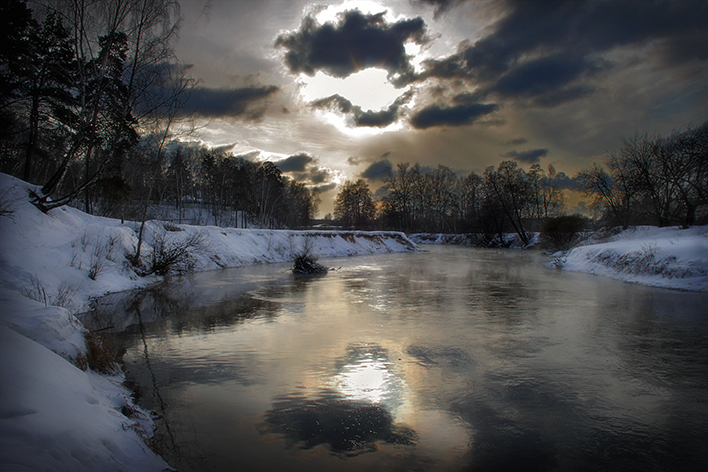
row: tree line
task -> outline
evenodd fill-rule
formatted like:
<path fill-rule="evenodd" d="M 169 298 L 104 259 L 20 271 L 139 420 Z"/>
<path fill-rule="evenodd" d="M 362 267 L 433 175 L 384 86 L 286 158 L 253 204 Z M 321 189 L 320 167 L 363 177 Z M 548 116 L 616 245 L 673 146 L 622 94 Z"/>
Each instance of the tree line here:
<path fill-rule="evenodd" d="M 191 123 L 184 106 L 197 85 L 173 53 L 180 22 L 178 2 L 171 0 L 43 0 L 33 12 L 23 0 L 0 2 L 0 170 L 40 186 L 29 198 L 43 212 L 73 202 L 89 213 L 146 222 L 154 205 L 172 205 L 179 221 L 187 207 L 197 205 L 208 208 L 216 225 L 275 227 L 307 227 L 317 211 L 319 196 L 302 184 L 285 177 L 274 163 L 253 161 L 221 151 L 184 143 L 179 137 Z M 388 229 L 413 232 L 476 233 L 489 242 L 502 242 L 505 233 L 515 232 L 525 245 L 546 220 L 563 215 L 566 209 L 558 175 L 552 165 L 545 169 L 536 163 L 527 170 L 509 159 L 482 172 L 460 176 L 444 165 L 432 169 L 404 162 L 388 169 L 376 200 L 365 180 L 344 183 L 335 200 L 335 218 L 345 228 Z M 608 153 L 605 161 L 580 171 L 574 179 L 592 200 L 591 210 L 602 224 L 627 226 L 636 224 L 689 225 L 705 223 L 708 200 L 708 123 L 665 136 L 638 135 L 624 141 L 621 147 Z"/>
<path fill-rule="evenodd" d="M 432 170 L 423 168 L 418 164 L 403 163 L 386 169 L 381 200 L 375 203 L 365 180 L 345 182 L 335 201 L 335 217 L 344 227 L 395 229 L 406 232 L 477 233 L 485 244 L 502 244 L 505 233 L 515 232 L 523 244 L 529 244 L 532 231 L 538 231 L 551 220 L 565 215 L 566 207 L 555 169 L 550 165 L 546 171 L 538 164 L 533 164 L 527 172 L 514 161 L 505 160 L 496 167 L 490 166 L 480 175 L 473 173 L 459 177 L 450 168 L 441 165 Z M 689 226 L 708 222 L 708 121 L 700 126 L 674 132 L 666 137 L 643 134 L 624 140 L 620 147 L 607 153 L 605 161 L 582 170 L 572 179 L 591 201 L 590 210 L 594 213 L 596 225 L 627 227 L 640 224 Z M 577 226 L 583 219 L 573 218 L 573 224 Z"/>
<path fill-rule="evenodd" d="M 586 193 L 593 199 L 592 207 L 606 223 L 613 225 L 619 225 L 625 228 L 631 225 L 648 224 L 661 226 L 674 225 L 690 226 L 696 224 L 705 224 L 707 220 L 706 209 L 708 202 L 708 121 L 698 127 L 690 127 L 682 131 L 676 131 L 665 137 L 640 134 L 624 140 L 622 146 L 608 154 L 604 167 L 597 163 L 579 173 L 577 177 Z"/>
<path fill-rule="evenodd" d="M 551 164 L 546 171 L 538 164 L 533 164 L 527 172 L 514 161 L 505 160 L 496 167 L 488 167 L 481 176 L 475 173 L 459 177 L 451 168 L 441 165 L 432 170 L 425 170 L 418 164 L 402 163 L 386 169 L 383 187 L 384 193 L 382 199 L 375 204 L 365 181 L 345 182 L 335 201 L 335 217 L 346 227 L 372 228 L 377 227 L 410 232 L 464 233 L 476 233 L 484 236 L 488 243 L 503 243 L 505 233 L 516 232 L 524 244 L 530 243 L 530 231 L 536 229 L 537 222 L 547 218 L 561 215 L 565 208 L 563 194 L 556 179 L 556 172 Z"/>
<path fill-rule="evenodd" d="M 180 25 L 179 4 L 172 0 L 48 0 L 36 3 L 38 12 L 32 11 L 23 0 L 9 0 L 0 3 L 0 144 L 0 170 L 42 187 L 31 195 L 31 202 L 44 211 L 72 202 L 88 213 L 146 221 L 154 204 L 173 204 L 179 216 L 187 204 L 210 208 L 215 224 L 229 223 L 221 220 L 226 213 L 240 214 L 240 224 L 267 227 L 295 227 L 308 225 L 316 212 L 318 196 L 303 185 L 286 178 L 272 162 L 257 163 L 216 150 L 179 142 L 191 119 L 184 106 L 197 85 L 174 54 L 174 42 Z"/>

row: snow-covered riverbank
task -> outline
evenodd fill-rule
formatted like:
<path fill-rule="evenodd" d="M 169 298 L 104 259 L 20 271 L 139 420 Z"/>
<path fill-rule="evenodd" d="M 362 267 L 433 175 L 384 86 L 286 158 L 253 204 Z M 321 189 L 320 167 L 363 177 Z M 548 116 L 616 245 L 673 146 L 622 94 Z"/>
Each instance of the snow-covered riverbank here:
<path fill-rule="evenodd" d="M 73 314 L 86 309 L 91 298 L 108 293 L 149 285 L 161 279 L 155 275 L 139 277 L 125 257 L 135 252 L 139 224 L 91 216 L 71 207 L 62 207 L 44 214 L 27 202 L 27 190 L 33 186 L 0 173 L 0 205 L 10 213 L 0 216 L 0 405 L 0 470 L 94 471 L 99 470 L 163 470 L 169 466 L 148 448 L 145 441 L 152 433 L 151 419 L 133 404 L 130 392 L 122 386 L 123 374 L 103 375 L 76 366 L 85 366 L 87 355 L 85 329 Z M 190 226 L 151 222 L 146 225 L 145 242 L 142 251 L 146 267 L 150 265 L 154 247 L 173 248 L 187 243 L 188 254 L 179 261 L 180 268 L 200 271 L 262 263 L 287 262 L 305 250 L 315 257 L 332 257 L 417 250 L 416 245 L 400 232 L 340 232 L 248 230 Z"/>
<path fill-rule="evenodd" d="M 657 287 L 691 291 L 708 291 L 708 226 L 699 226 L 691 228 L 640 226 L 621 231 L 604 229 L 585 235 L 585 239 L 569 250 L 558 252 L 552 255 L 546 267 L 579 272 L 585 272 L 629 282 Z M 483 244 L 482 238 L 466 234 L 442 234 L 423 233 L 410 235 L 410 239 L 420 245 L 448 244 L 466 246 L 479 246 Z M 522 249 L 516 234 L 508 234 L 506 241 L 510 248 Z M 538 244 L 539 234 L 534 232 L 531 245 Z"/>
<path fill-rule="evenodd" d="M 696 291 L 708 291 L 708 226 L 701 226 L 684 229 L 673 227 L 660 228 L 649 226 L 642 226 L 628 229 L 604 238 L 592 237 L 571 250 L 554 254 L 548 266 L 566 270 L 591 273 L 633 283 L 665 288 Z"/>
<path fill-rule="evenodd" d="M 145 440 L 151 436 L 152 421 L 132 403 L 131 393 L 122 386 L 123 374 L 105 375 L 81 369 L 87 356 L 85 329 L 72 314 L 85 309 L 93 296 L 149 285 L 161 279 L 156 274 L 140 278 L 125 257 L 136 250 L 138 224 L 91 216 L 68 206 L 44 214 L 27 202 L 28 184 L 0 173 L 0 209 L 11 211 L 0 217 L 0 470 L 91 471 L 95 470 L 163 470 L 169 466 L 148 448 Z M 416 245 L 402 233 L 371 232 L 277 231 L 231 229 L 150 222 L 147 226 L 142 254 L 148 266 L 154 246 L 173 247 L 190 240 L 188 257 L 181 261 L 182 267 L 200 271 L 262 263 L 285 262 L 306 250 L 318 258 L 416 250 Z M 687 229 L 639 227 L 599 240 L 591 240 L 566 253 L 555 253 L 551 266 L 570 270 L 584 271 L 649 285 L 690 290 L 708 290 L 708 226 Z"/>

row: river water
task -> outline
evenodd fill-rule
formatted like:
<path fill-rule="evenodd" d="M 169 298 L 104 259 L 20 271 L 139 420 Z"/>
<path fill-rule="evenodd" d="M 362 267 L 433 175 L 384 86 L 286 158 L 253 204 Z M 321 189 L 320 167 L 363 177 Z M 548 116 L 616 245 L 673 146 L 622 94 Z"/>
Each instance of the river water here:
<path fill-rule="evenodd" d="M 124 369 L 140 405 L 158 414 L 155 444 L 166 460 L 179 471 L 339 471 L 364 470 L 583 471 L 608 470 L 677 471 L 708 470 L 708 294 L 672 291 L 627 284 L 602 277 L 545 269 L 543 256 L 532 252 L 500 251 L 455 247 L 429 247 L 425 252 L 320 260 L 337 269 L 324 276 L 295 277 L 286 265 L 257 266 L 198 274 L 173 281 L 155 289 L 104 301 L 99 321 L 121 327 L 114 340 L 124 352 Z"/>

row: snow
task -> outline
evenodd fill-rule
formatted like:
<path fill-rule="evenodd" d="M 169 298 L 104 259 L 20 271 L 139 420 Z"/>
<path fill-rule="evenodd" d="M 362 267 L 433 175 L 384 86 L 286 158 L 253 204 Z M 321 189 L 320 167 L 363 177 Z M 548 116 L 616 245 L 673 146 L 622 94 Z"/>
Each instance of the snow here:
<path fill-rule="evenodd" d="M 567 252 L 556 253 L 548 266 L 572 271 L 585 272 L 617 279 L 628 282 L 658 287 L 694 291 L 708 291 L 708 226 L 701 226 L 684 229 L 677 227 L 660 228 L 649 226 L 638 226 L 598 240 L 597 235 Z"/>
<path fill-rule="evenodd" d="M 0 408 L 0 469 L 9 470 L 91 471 L 102 470 L 164 470 L 168 466 L 147 448 L 143 439 L 138 432 L 145 429 L 146 417 L 142 416 L 142 421 L 127 418 L 121 412 L 129 402 L 128 392 L 120 385 L 122 377 L 110 378 L 79 369 L 62 357 L 6 326 L 0 326 L 2 397 Z"/>
<path fill-rule="evenodd" d="M 139 224 L 88 215 L 72 207 L 61 207 L 44 214 L 28 202 L 27 191 L 37 187 L 0 173 L 0 209 L 12 209 L 11 215 L 0 215 L 0 470 L 125 470 L 158 471 L 170 467 L 146 446 L 154 426 L 148 414 L 134 406 L 130 392 L 122 386 L 123 374 L 107 375 L 80 369 L 86 358 L 85 328 L 74 315 L 88 308 L 91 298 L 154 283 L 162 279 L 154 274 L 140 278 L 125 257 L 135 252 Z M 402 233 L 384 232 L 313 231 L 279 231 L 192 226 L 153 221 L 146 225 L 142 261 L 148 264 L 153 248 L 161 242 L 168 245 L 193 240 L 188 265 L 197 272 L 253 264 L 291 261 L 304 251 L 317 258 L 417 250 L 417 246 Z M 596 237 L 566 253 L 556 253 L 550 265 L 565 270 L 585 271 L 637 283 L 688 290 L 708 290 L 708 226 L 687 229 L 639 227 L 600 240 Z"/>
<path fill-rule="evenodd" d="M 105 471 L 118 470 L 161 471 L 170 467 L 146 446 L 154 426 L 149 416 L 134 405 L 129 391 L 122 386 L 123 374 L 111 376 L 77 368 L 85 363 L 87 352 L 85 337 L 87 331 L 74 315 L 88 309 L 91 299 L 109 293 L 145 286 L 162 279 L 154 274 L 140 278 L 125 257 L 135 253 L 139 223 L 92 216 L 70 207 L 61 207 L 44 214 L 28 202 L 28 190 L 39 188 L 0 173 L 0 209 L 12 211 L 0 218 L 0 470 Z M 191 247 L 186 267 L 200 271 L 254 264 L 292 261 L 298 253 L 308 252 L 312 257 L 331 257 L 417 250 L 417 246 L 402 233 L 376 232 L 276 231 L 192 226 L 152 221 L 146 225 L 142 262 L 149 264 L 153 247 L 161 242 L 168 246 L 192 239 L 198 243 Z"/>

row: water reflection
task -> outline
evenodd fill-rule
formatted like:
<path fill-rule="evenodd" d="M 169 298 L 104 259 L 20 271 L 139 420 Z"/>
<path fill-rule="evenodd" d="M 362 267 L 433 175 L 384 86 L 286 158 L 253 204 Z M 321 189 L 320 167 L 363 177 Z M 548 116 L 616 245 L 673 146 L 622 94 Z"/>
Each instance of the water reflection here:
<path fill-rule="evenodd" d="M 426 253 L 355 258 L 328 263 L 342 268 L 320 278 L 295 278 L 278 268 L 260 267 L 206 274 L 141 295 L 123 306 L 124 320 L 116 314 L 116 324 L 141 321 L 118 335 L 124 344 L 127 375 L 144 391 L 140 405 L 157 410 L 166 404 L 159 432 L 169 425 L 174 440 L 159 439 L 163 448 L 177 451 L 168 460 L 180 470 L 456 470 L 701 470 L 708 460 L 703 442 L 708 435 L 708 320 L 703 312 L 708 296 L 633 286 L 602 278 L 549 271 L 534 262 L 534 254 L 439 248 Z"/>
<path fill-rule="evenodd" d="M 345 398 L 351 401 L 362 401 L 374 404 L 386 402 L 388 407 L 392 408 L 394 404 L 401 396 L 403 383 L 401 379 L 391 371 L 391 364 L 386 350 L 377 345 L 363 343 L 347 346 L 347 356 L 336 363 L 336 372 L 332 382 L 340 394 Z"/>
<path fill-rule="evenodd" d="M 455 368 L 463 368 L 468 366 L 472 366 L 476 363 L 466 352 L 461 349 L 452 347 L 442 347 L 419 345 L 412 345 L 407 348 L 407 353 L 417 360 L 418 364 L 424 367 L 435 367 L 439 366 Z"/>
<path fill-rule="evenodd" d="M 266 431 L 284 436 L 291 445 L 296 444 L 300 447 L 308 449 L 325 444 L 333 453 L 345 453 L 350 456 L 356 454 L 375 451 L 379 442 L 397 445 L 414 445 L 417 437 L 415 432 L 403 425 L 394 423 L 391 413 L 380 405 L 355 400 L 338 392 L 322 391 L 314 396 L 305 396 L 295 393 L 277 399 L 265 415 L 267 427 Z"/>

